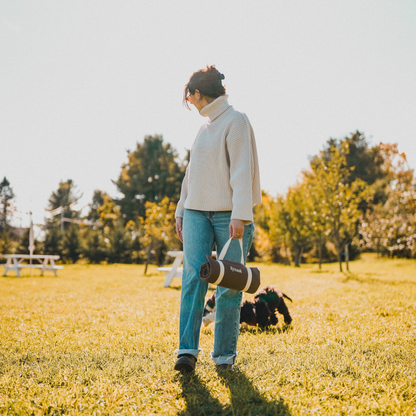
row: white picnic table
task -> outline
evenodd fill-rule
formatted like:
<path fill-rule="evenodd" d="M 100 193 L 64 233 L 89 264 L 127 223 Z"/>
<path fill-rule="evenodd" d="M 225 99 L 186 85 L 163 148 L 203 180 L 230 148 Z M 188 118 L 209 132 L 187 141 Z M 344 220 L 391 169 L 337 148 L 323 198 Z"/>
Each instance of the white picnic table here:
<path fill-rule="evenodd" d="M 55 260 L 57 260 L 61 257 L 58 255 L 41 255 L 19 254 L 8 254 L 6 255 L 0 255 L 0 256 L 8 260 L 4 267 L 4 271 L 3 276 L 6 276 L 7 272 L 11 270 L 16 272 L 18 277 L 20 277 L 20 270 L 23 268 L 40 269 L 42 277 L 45 271 L 53 271 L 56 277 L 58 269 L 63 269 L 63 266 L 55 265 Z M 32 264 L 31 260 L 34 260 L 38 263 Z"/>
<path fill-rule="evenodd" d="M 168 251 L 167 254 L 172 257 L 176 257 L 171 267 L 160 267 L 157 269 L 165 274 L 166 278 L 164 283 L 164 287 L 169 287 L 174 277 L 182 277 L 183 269 L 184 268 L 179 266 L 182 264 L 183 258 L 183 251 Z M 212 256 L 216 255 L 216 251 L 212 251 Z"/>
<path fill-rule="evenodd" d="M 165 274 L 166 278 L 164 283 L 164 287 L 169 287 L 174 277 L 182 277 L 183 267 L 179 267 L 181 264 L 183 260 L 183 251 L 168 251 L 167 254 L 172 257 L 176 257 L 171 267 L 161 267 L 157 269 Z"/>

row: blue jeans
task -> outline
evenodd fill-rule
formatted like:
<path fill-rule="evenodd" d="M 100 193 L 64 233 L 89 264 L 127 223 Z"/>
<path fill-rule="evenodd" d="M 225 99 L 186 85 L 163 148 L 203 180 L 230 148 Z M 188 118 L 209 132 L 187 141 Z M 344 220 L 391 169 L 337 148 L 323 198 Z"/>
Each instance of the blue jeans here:
<path fill-rule="evenodd" d="M 229 237 L 229 226 L 231 218 L 231 211 L 199 211 L 186 209 L 183 218 L 183 238 L 184 250 L 180 316 L 180 340 L 177 355 L 188 354 L 198 357 L 199 349 L 198 349 L 205 297 L 209 285 L 199 278 L 200 266 L 207 261 L 206 256 L 211 254 L 215 242 L 218 256 Z M 237 353 L 236 350 L 239 331 L 241 301 L 243 293 L 218 286 L 216 293 L 216 321 L 215 326 L 214 349 L 211 356 L 215 364 L 234 364 Z M 241 262 L 241 249 L 237 240 L 233 240 L 224 259 Z M 254 224 L 245 225 L 243 240 L 244 260 L 252 243 Z"/>

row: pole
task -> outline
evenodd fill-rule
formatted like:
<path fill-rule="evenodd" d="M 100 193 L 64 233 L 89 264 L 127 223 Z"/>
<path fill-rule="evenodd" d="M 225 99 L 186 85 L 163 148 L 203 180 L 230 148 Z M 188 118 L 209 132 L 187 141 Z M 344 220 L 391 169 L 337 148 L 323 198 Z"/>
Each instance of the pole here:
<path fill-rule="evenodd" d="M 349 270 L 349 243 L 346 243 L 345 246 L 345 254 L 346 268 L 348 272 Z"/>
<path fill-rule="evenodd" d="M 32 257 L 34 250 L 34 234 L 32 218 L 32 213 L 30 210 L 29 215 L 30 213 L 30 219 L 29 238 L 29 248 L 28 246 L 30 257 L 30 265 L 31 267 L 32 263 Z M 30 277 L 32 276 L 32 268 L 30 267 Z"/>

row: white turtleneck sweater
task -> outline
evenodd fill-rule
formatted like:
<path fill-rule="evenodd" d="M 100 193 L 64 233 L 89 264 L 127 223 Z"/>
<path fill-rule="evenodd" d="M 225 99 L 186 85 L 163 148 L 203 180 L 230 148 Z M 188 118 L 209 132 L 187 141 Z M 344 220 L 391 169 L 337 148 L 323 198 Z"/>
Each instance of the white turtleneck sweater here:
<path fill-rule="evenodd" d="M 182 185 L 181 193 L 176 212 L 176 217 L 182 217 L 185 209 L 205 211 L 232 211 L 231 219 L 238 219 L 247 224 L 253 222 L 253 205 L 261 203 L 261 193 L 258 160 L 254 132 L 246 115 L 235 110 L 228 104 L 227 95 L 222 95 L 200 110 L 200 115 L 208 117 L 208 122 L 200 129 L 191 149 L 191 156 Z"/>

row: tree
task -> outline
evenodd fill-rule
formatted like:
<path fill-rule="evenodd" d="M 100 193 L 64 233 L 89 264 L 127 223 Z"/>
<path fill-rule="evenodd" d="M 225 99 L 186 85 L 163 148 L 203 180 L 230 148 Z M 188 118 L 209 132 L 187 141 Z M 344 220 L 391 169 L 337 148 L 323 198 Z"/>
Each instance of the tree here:
<path fill-rule="evenodd" d="M 85 245 L 83 249 L 83 253 L 84 257 L 88 259 L 92 263 L 98 264 L 106 259 L 107 250 L 107 246 L 101 231 L 99 230 L 89 230 L 86 236 Z"/>
<path fill-rule="evenodd" d="M 82 196 L 78 194 L 77 195 L 76 186 L 70 178 L 65 182 L 60 182 L 57 191 L 54 191 L 49 199 L 48 209 L 51 210 L 61 207 L 65 208 L 62 217 L 67 218 L 76 218 L 80 215 L 75 211 L 71 210 L 70 206 L 77 203 Z M 60 219 L 56 217 L 47 222 L 57 225 Z"/>
<path fill-rule="evenodd" d="M 321 269 L 322 259 L 322 251 L 328 232 L 327 222 L 326 218 L 327 214 L 325 208 L 325 203 L 322 203 L 325 199 L 322 187 L 319 184 L 315 175 L 311 174 L 305 176 L 305 182 L 304 193 L 305 203 L 310 216 L 309 228 L 313 240 L 314 240 L 318 250 L 318 257 L 319 269 Z"/>
<path fill-rule="evenodd" d="M 162 136 L 156 135 L 154 136 L 145 136 L 144 143 L 137 143 L 136 151 L 128 152 L 128 162 L 122 165 L 122 170 L 118 179 L 115 183 L 118 189 L 124 196 L 118 202 L 122 211 L 124 223 L 126 223 L 130 220 L 137 221 L 138 217 L 146 217 L 146 211 L 145 205 L 147 201 L 159 203 L 165 196 L 176 202 L 179 198 L 182 180 L 184 176 L 185 166 L 177 162 L 177 153 L 169 143 L 164 144 Z"/>
<path fill-rule="evenodd" d="M 168 246 L 172 248 L 181 248 L 181 244 L 176 234 L 175 227 L 175 216 L 176 204 L 170 201 L 168 197 L 164 197 L 159 203 L 146 202 L 146 217 L 142 220 L 145 236 L 143 239 L 144 243 L 147 247 L 147 255 L 145 273 L 146 274 L 148 265 L 150 261 L 152 252 L 153 250 L 159 263 L 165 250 Z"/>
<path fill-rule="evenodd" d="M 122 217 L 120 207 L 113 198 L 106 193 L 101 191 L 95 191 L 93 202 L 88 218 L 93 219 L 89 217 L 96 217 L 103 227 L 104 233 L 107 234 L 110 229 L 114 228 L 115 222 L 123 218 Z M 99 201 L 102 204 L 98 205 Z"/>
<path fill-rule="evenodd" d="M 263 191 L 262 192 L 262 203 L 254 207 L 254 222 L 256 227 L 252 246 L 248 257 L 250 261 L 254 261 L 256 257 L 266 260 L 270 260 L 274 262 L 284 262 L 284 261 L 281 255 L 281 249 L 283 245 L 283 241 L 281 235 L 271 231 L 270 224 L 270 220 L 275 203 L 275 199 L 270 195 Z"/>
<path fill-rule="evenodd" d="M 388 157 L 385 147 L 382 143 L 371 147 L 364 134 L 358 131 L 340 139 L 336 139 L 330 138 L 319 155 L 313 156 L 311 160 L 311 166 L 313 170 L 323 160 L 327 163 L 331 160 L 335 147 L 344 156 L 345 160 L 343 167 L 347 168 L 342 179 L 343 183 L 351 185 L 355 180 L 359 179 L 372 186 L 372 198 L 360 201 L 359 208 L 364 215 L 371 205 L 383 203 L 387 200 L 387 186 L 389 182 L 389 172 L 386 163 L 386 157 Z"/>
<path fill-rule="evenodd" d="M 13 208 L 12 201 L 15 196 L 13 190 L 10 185 L 10 183 L 5 176 L 0 184 L 0 232 L 4 230 L 7 226 L 11 216 L 13 212 Z"/>
<path fill-rule="evenodd" d="M 49 199 L 48 209 L 53 210 L 63 206 L 64 210 L 60 216 L 56 216 L 46 221 L 45 228 L 45 235 L 44 250 L 45 254 L 58 255 L 65 257 L 68 261 L 76 262 L 79 258 L 81 251 L 81 240 L 78 225 L 67 223 L 63 227 L 62 218 L 75 218 L 79 217 L 79 213 L 71 210 L 71 205 L 76 204 L 81 197 L 76 190 L 76 186 L 70 178 L 65 182 L 60 182 L 57 190 L 52 193 Z M 68 234 L 64 230 L 68 230 Z"/>
<path fill-rule="evenodd" d="M 273 245 L 278 246 L 283 246 L 287 263 L 290 264 L 288 249 L 290 246 L 291 221 L 290 214 L 287 209 L 284 197 L 280 195 L 270 204 L 269 217 L 269 238 Z"/>
<path fill-rule="evenodd" d="M 349 151 L 347 145 L 341 150 L 334 146 L 331 152 L 331 157 L 327 159 L 322 158 L 319 163 L 313 164 L 313 173 L 317 186 L 318 193 L 323 196 L 322 205 L 321 209 L 327 223 L 328 228 L 327 233 L 332 239 L 336 247 L 340 270 L 342 273 L 342 253 L 345 248 L 346 254 L 347 270 L 349 269 L 348 262 L 348 247 L 352 240 L 358 232 L 358 222 L 361 212 L 358 207 L 361 201 L 366 199 L 370 192 L 368 185 L 359 178 L 350 184 L 346 179 L 350 171 L 347 167 L 346 160 L 344 155 Z"/>
<path fill-rule="evenodd" d="M 4 228 L 0 233 L 0 254 L 11 254 L 12 246 L 13 248 L 12 239 L 10 233 L 7 229 Z"/>
<path fill-rule="evenodd" d="M 58 226 L 51 226 L 47 225 L 45 239 L 43 247 L 44 254 L 51 255 L 57 255 L 62 256 L 62 247 L 63 233 Z"/>
<path fill-rule="evenodd" d="M 292 254 L 295 266 L 299 267 L 302 260 L 302 256 L 310 241 L 311 232 L 310 231 L 310 217 L 309 212 L 305 203 L 303 184 L 299 184 L 296 186 L 290 187 L 286 197 L 278 197 L 273 207 L 270 218 L 270 231 L 271 239 L 275 241 L 279 238 L 283 238 L 283 244 L 289 247 Z"/>
<path fill-rule="evenodd" d="M 70 224 L 64 236 L 62 243 L 62 248 L 63 248 L 62 252 L 65 259 L 73 263 L 76 263 L 80 257 L 82 250 L 82 243 L 79 228 L 79 226 L 75 224 Z"/>
<path fill-rule="evenodd" d="M 384 153 L 385 166 L 383 167 L 389 176 L 389 183 L 387 189 L 388 193 L 388 197 L 384 204 L 379 204 L 369 209 L 360 226 L 360 230 L 362 237 L 362 242 L 368 248 L 376 248 L 378 254 L 380 247 L 391 256 L 408 257 L 415 257 L 416 253 L 416 182 L 413 171 L 408 165 L 405 153 L 399 153 L 397 145 L 381 145 Z"/>
<path fill-rule="evenodd" d="M 95 190 L 93 196 L 91 204 L 89 204 L 90 210 L 87 216 L 87 219 L 91 221 L 96 222 L 100 219 L 101 212 L 101 208 L 104 204 L 104 199 L 109 196 L 104 192 L 100 190 Z"/>
<path fill-rule="evenodd" d="M 356 179 L 360 179 L 371 185 L 377 181 L 386 178 L 386 173 L 383 167 L 384 161 L 384 157 L 380 145 L 371 147 L 364 134 L 358 131 L 340 139 L 336 139 L 330 138 L 319 155 L 313 156 L 311 160 L 311 165 L 313 169 L 323 161 L 327 163 L 333 158 L 333 150 L 336 148 L 345 157 L 344 166 L 347 169 L 342 181 L 351 185 Z"/>
<path fill-rule="evenodd" d="M 28 254 L 29 252 L 30 236 L 30 228 L 27 228 L 26 230 L 20 239 L 19 244 L 16 250 L 17 255 L 18 254 Z M 39 242 L 35 239 L 34 244 L 35 248 L 33 254 L 40 254 L 40 246 Z"/>
<path fill-rule="evenodd" d="M 81 196 L 76 194 L 76 186 L 70 178 L 65 182 L 60 182 L 57 191 L 54 191 L 49 199 L 49 209 L 53 210 L 61 206 L 65 208 L 69 208 L 73 204 L 77 203 Z"/>
<path fill-rule="evenodd" d="M 126 230 L 129 230 L 132 239 L 130 249 L 131 262 L 139 264 L 143 263 L 143 255 L 142 244 L 141 240 L 143 236 L 144 232 L 143 228 L 141 226 L 141 222 L 135 222 L 131 220 L 126 224 Z"/>
<path fill-rule="evenodd" d="M 89 204 L 90 210 L 87 216 L 88 220 L 101 223 L 103 227 L 98 230 L 94 228 L 85 232 L 85 236 L 86 245 L 84 249 L 84 256 L 94 263 L 98 263 L 106 259 L 110 262 L 115 263 L 140 263 L 142 258 L 140 239 L 140 219 L 138 218 L 134 221 L 130 220 L 124 226 L 124 221 L 118 201 L 115 200 L 105 192 L 95 189 L 91 205 Z"/>
<path fill-rule="evenodd" d="M 108 235 L 108 250 L 107 254 L 109 262 L 114 263 L 131 263 L 131 249 L 133 241 L 133 238 L 130 230 L 125 228 L 121 219 L 120 219 L 114 223 L 114 227 L 111 228 Z"/>
<path fill-rule="evenodd" d="M 292 245 L 295 257 L 295 266 L 299 267 L 301 263 L 303 253 L 311 240 L 311 231 L 310 227 L 311 223 L 310 212 L 305 197 L 305 183 L 301 183 L 294 187 L 290 187 L 286 199 L 287 213 L 288 211 L 291 221 L 290 227 L 291 229 L 290 240 Z"/>
<path fill-rule="evenodd" d="M 274 198 L 270 195 L 264 191 L 262 191 L 262 203 L 255 206 L 253 215 L 255 224 L 263 229 L 264 231 L 269 232 L 270 230 L 270 226 L 269 222 L 272 205 L 274 204 Z"/>

